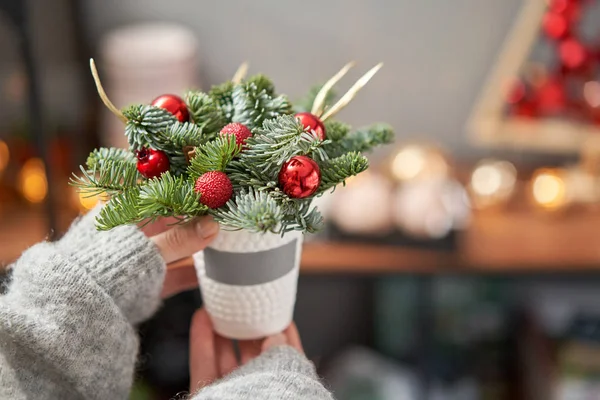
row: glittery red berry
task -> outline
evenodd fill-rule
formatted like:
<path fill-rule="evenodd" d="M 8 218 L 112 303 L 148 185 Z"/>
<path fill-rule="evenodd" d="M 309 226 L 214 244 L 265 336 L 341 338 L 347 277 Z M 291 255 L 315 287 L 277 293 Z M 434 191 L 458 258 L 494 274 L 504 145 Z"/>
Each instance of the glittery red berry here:
<path fill-rule="evenodd" d="M 321 120 L 316 116 L 310 113 L 306 112 L 303 112 L 295 114 L 296 119 L 304 126 L 305 130 L 313 131 L 317 138 L 321 140 L 325 140 L 326 136 L 325 126 Z"/>
<path fill-rule="evenodd" d="M 165 94 L 158 97 L 152 101 L 151 105 L 164 109 L 172 114 L 181 122 L 185 122 L 189 121 L 189 112 L 186 105 L 185 101 L 180 97 L 176 95 L 170 94 Z"/>
<path fill-rule="evenodd" d="M 169 170 L 170 164 L 168 157 L 163 151 L 147 148 L 143 148 L 137 152 L 137 170 L 145 177 L 149 179 L 156 177 Z"/>
<path fill-rule="evenodd" d="M 228 176 L 224 172 L 218 171 L 209 171 L 200 176 L 196 181 L 195 186 L 195 191 L 201 194 L 200 201 L 203 204 L 213 209 L 221 207 L 226 204 L 233 194 L 233 186 Z"/>
<path fill-rule="evenodd" d="M 246 139 L 252 136 L 251 130 L 244 125 L 240 123 L 234 122 L 230 123 L 221 129 L 220 134 L 223 135 L 234 135 L 236 139 L 236 144 L 241 145 L 245 143 Z"/>

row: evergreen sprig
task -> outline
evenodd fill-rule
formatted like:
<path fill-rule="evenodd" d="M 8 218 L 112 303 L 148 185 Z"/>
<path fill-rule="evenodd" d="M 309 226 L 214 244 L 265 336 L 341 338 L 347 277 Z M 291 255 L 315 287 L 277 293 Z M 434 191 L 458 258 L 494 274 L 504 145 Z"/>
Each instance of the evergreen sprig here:
<path fill-rule="evenodd" d="M 236 139 L 234 135 L 223 135 L 211 141 L 199 146 L 195 150 L 196 154 L 190 162 L 188 169 L 190 178 L 194 181 L 203 174 L 210 171 L 224 171 L 233 158 L 241 151 L 241 146 L 236 144 Z"/>
<path fill-rule="evenodd" d="M 280 206 L 275 199 L 267 193 L 250 188 L 236 193 L 235 197 L 230 200 L 225 207 L 213 211 L 214 219 L 224 226 L 236 229 L 245 229 L 256 232 L 265 232 L 280 233 L 282 229 L 282 223 L 284 216 Z"/>
<path fill-rule="evenodd" d="M 371 150 L 377 146 L 391 143 L 394 139 L 394 133 L 391 127 L 386 124 L 375 124 L 375 125 L 346 134 L 341 140 L 329 144 L 325 149 L 331 157 L 336 157 L 352 151 L 361 152 L 366 152 Z"/>
<path fill-rule="evenodd" d="M 368 159 L 359 152 L 351 152 L 341 156 L 321 162 L 320 164 L 321 178 L 321 183 L 317 192 L 322 193 L 334 187 L 339 184 L 344 183 L 345 180 L 366 170 L 369 165 Z"/>
<path fill-rule="evenodd" d="M 99 168 L 105 161 L 118 161 L 118 160 L 130 162 L 136 161 L 133 155 L 130 151 L 124 149 L 111 147 L 112 148 L 99 148 L 92 151 L 88 157 L 86 163 L 88 170 Z"/>
<path fill-rule="evenodd" d="M 222 111 L 227 123 L 232 121 L 233 116 L 234 112 L 233 101 L 233 94 L 234 84 L 230 81 L 212 87 L 208 94 L 214 101 Z"/>
<path fill-rule="evenodd" d="M 161 108 L 149 105 L 133 105 L 121 111 L 128 121 L 125 130 L 131 150 L 135 151 L 139 150 L 143 147 L 147 147 L 156 148 L 156 135 L 167 130 L 169 126 L 178 121 L 171 113 Z"/>
<path fill-rule="evenodd" d="M 193 183 L 181 176 L 175 177 L 167 171 L 159 177 L 149 180 L 145 185 L 140 188 L 139 197 L 137 206 L 140 217 L 154 219 L 158 217 L 176 216 L 186 218 L 206 214 L 209 208 L 200 203 L 200 194 L 195 192 Z"/>
<path fill-rule="evenodd" d="M 186 95 L 186 102 L 189 111 L 195 124 L 199 126 L 205 133 L 205 135 L 213 137 L 223 126 L 227 124 L 227 118 L 222 108 L 214 98 L 205 93 L 198 91 L 189 91 Z"/>
<path fill-rule="evenodd" d="M 259 76 L 260 77 L 251 79 L 244 83 L 235 86 L 232 91 L 233 113 L 232 121 L 242 123 L 251 130 L 261 126 L 264 121 L 291 113 L 291 104 L 285 96 L 281 96 L 273 97 L 272 92 L 274 90 L 269 80 L 265 77 Z"/>
<path fill-rule="evenodd" d="M 137 187 L 138 183 L 141 178 L 134 161 L 130 160 L 116 159 L 106 159 L 98 163 L 96 159 L 92 158 L 92 169 L 85 169 L 82 165 L 80 168 L 82 174 L 78 176 L 74 174 L 70 181 L 73 186 L 77 187 L 80 192 L 90 196 L 105 194 L 112 194 L 119 193 L 125 190 Z"/>
<path fill-rule="evenodd" d="M 164 151 L 168 155 L 171 167 L 171 171 L 176 175 L 184 174 L 188 165 L 188 158 L 185 152 L 186 148 L 199 145 L 207 140 L 202 128 L 197 125 L 188 122 L 182 123 L 178 121 L 167 127 L 165 131 L 158 132 L 153 139 L 153 148 Z"/>
<path fill-rule="evenodd" d="M 126 190 L 113 196 L 101 210 L 96 219 L 96 225 L 99 230 L 109 230 L 118 226 L 138 222 L 142 220 L 137 207 L 140 190 L 137 186 Z"/>

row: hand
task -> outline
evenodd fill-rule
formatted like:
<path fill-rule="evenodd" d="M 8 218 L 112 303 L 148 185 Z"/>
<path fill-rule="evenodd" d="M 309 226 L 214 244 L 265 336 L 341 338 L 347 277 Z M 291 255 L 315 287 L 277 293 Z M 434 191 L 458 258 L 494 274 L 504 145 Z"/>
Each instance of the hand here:
<path fill-rule="evenodd" d="M 191 263 L 177 263 L 178 260 L 184 259 L 205 248 L 218 235 L 219 225 L 209 216 L 205 216 L 181 225 L 171 226 L 177 221 L 173 218 L 163 218 L 142 227 L 142 231 L 153 241 L 167 264 L 167 270 L 162 293 L 163 298 L 169 297 L 184 291 L 196 288 L 198 284 L 195 268 Z"/>
<path fill-rule="evenodd" d="M 245 364 L 270 348 L 282 345 L 290 345 L 303 354 L 302 346 L 296 325 L 292 323 L 284 332 L 259 340 L 238 341 L 239 361 L 236 356 L 232 340 L 224 338 L 214 333 L 208 312 L 203 308 L 195 312 L 192 321 L 190 331 L 190 393 L 194 393 L 231 372 L 237 367 Z"/>

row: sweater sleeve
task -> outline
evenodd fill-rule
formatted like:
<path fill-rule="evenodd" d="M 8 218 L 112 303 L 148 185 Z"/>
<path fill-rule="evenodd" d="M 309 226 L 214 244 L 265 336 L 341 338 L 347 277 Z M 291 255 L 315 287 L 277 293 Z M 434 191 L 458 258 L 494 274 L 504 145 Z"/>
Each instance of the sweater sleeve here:
<path fill-rule="evenodd" d="M 64 238 L 55 243 L 41 243 L 27 250 L 13 266 L 11 281 L 5 294 L 0 297 L 0 398 L 21 399 L 126 399 L 132 383 L 138 347 L 138 340 L 133 325 L 149 317 L 158 307 L 166 267 L 156 247 L 135 226 L 123 226 L 107 232 L 97 232 L 93 225 L 94 213 L 90 213 L 74 224 Z"/>
<path fill-rule="evenodd" d="M 201 390 L 193 396 L 191 400 L 241 400 L 250 399 L 273 400 L 290 400 L 294 399 L 311 400 L 333 400 L 332 394 L 320 383 L 313 364 L 305 356 L 288 346 L 279 346 L 271 349 L 221 380 Z"/>

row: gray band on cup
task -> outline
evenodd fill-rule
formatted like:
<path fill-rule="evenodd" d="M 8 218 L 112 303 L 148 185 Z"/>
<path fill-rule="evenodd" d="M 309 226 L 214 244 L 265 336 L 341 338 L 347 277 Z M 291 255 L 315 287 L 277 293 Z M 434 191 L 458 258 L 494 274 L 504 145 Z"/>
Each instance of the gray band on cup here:
<path fill-rule="evenodd" d="M 263 251 L 251 253 L 246 253 L 224 252 L 210 248 L 206 248 L 203 252 L 204 256 L 205 272 L 207 277 L 219 282 L 227 284 L 244 286 L 260 284 L 272 281 L 285 275 L 294 268 L 296 261 L 296 253 L 297 239 L 294 240 L 280 247 Z"/>

